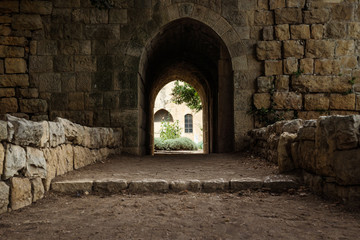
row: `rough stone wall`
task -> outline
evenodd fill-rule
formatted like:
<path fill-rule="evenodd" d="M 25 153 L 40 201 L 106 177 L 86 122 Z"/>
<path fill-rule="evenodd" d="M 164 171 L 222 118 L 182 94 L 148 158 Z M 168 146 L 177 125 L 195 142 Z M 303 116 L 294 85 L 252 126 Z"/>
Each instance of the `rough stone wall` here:
<path fill-rule="evenodd" d="M 272 109 L 286 119 L 296 118 L 311 119 L 324 115 L 345 114 L 356 114 L 360 109 L 360 75 L 358 59 L 359 52 L 360 16 L 360 8 L 357 1 L 349 0 L 301 0 L 297 1 L 287 0 L 270 0 L 268 5 L 264 3 L 264 10 L 255 12 L 255 21 L 260 25 L 267 25 L 262 32 L 263 41 L 259 41 L 257 45 L 257 58 L 264 62 L 264 74 L 257 79 L 257 92 L 254 96 L 254 104 L 257 109 Z"/>
<path fill-rule="evenodd" d="M 253 150 L 260 153 L 268 159 L 278 163 L 280 172 L 287 172 L 296 169 L 302 169 L 304 173 L 304 182 L 309 185 L 313 191 L 324 194 L 330 197 L 337 198 L 352 202 L 360 202 L 360 115 L 356 115 L 344 116 L 336 115 L 334 116 L 323 116 L 316 120 L 308 120 L 304 121 L 299 119 L 290 121 L 282 121 L 264 128 L 252 130 L 250 134 L 253 140 Z"/>
<path fill-rule="evenodd" d="M 352 114 L 360 109 L 359 100 L 360 72 L 358 68 L 358 40 L 360 33 L 360 10 L 358 1 L 352 0 L 202 0 L 113 0 L 113 8 L 100 10 L 91 5 L 90 0 L 47 0 L 43 1 L 17 0 L 3 0 L 0 7 L 0 115 L 7 113 L 33 120 L 52 120 L 58 117 L 63 117 L 83 125 L 120 127 L 124 128 L 124 147 L 135 153 L 143 143 L 139 136 L 145 132 L 146 123 L 145 112 L 146 100 L 142 72 L 147 64 L 147 46 L 166 24 L 181 18 L 192 18 L 212 28 L 224 42 L 231 56 L 234 84 L 235 150 L 241 150 L 244 146 L 246 132 L 254 127 L 254 120 L 247 112 L 253 107 L 257 109 L 270 109 L 285 119 L 299 118 L 308 119 L 330 114 Z"/>
<path fill-rule="evenodd" d="M 35 122 L 7 115 L 7 121 L 0 121 L 0 213 L 6 212 L 9 209 L 15 210 L 23 207 L 35 202 L 43 197 L 45 191 L 49 190 L 51 181 L 55 177 L 90 164 L 103 160 L 110 154 L 121 153 L 122 137 L 122 131 L 109 128 L 95 128 L 85 127 L 71 122 L 65 119 L 57 118 L 55 122 L 42 121 L 40 122 Z"/>

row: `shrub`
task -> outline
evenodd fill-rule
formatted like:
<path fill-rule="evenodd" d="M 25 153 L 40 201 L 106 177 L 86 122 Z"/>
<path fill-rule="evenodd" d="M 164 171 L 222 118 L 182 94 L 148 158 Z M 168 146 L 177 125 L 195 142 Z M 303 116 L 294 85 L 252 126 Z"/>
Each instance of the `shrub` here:
<path fill-rule="evenodd" d="M 155 150 L 197 150 L 198 148 L 196 144 L 190 139 L 185 137 L 179 137 L 181 138 L 163 140 L 160 138 L 155 138 L 154 140 Z"/>
<path fill-rule="evenodd" d="M 197 144 L 198 149 L 203 149 L 203 142 L 202 141 L 198 143 Z"/>
<path fill-rule="evenodd" d="M 181 129 L 179 126 L 179 122 L 178 120 L 174 122 L 164 121 L 161 122 L 161 126 L 160 137 L 162 140 L 173 139 L 179 138 L 181 134 Z"/>

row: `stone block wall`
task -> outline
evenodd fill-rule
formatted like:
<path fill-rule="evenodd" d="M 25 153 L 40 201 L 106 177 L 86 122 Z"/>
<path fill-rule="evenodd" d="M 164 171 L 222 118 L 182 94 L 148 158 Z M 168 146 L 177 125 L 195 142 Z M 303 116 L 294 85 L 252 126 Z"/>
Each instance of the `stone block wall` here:
<path fill-rule="evenodd" d="M 257 92 L 252 96 L 255 109 L 271 109 L 278 114 L 279 118 L 290 119 L 294 118 L 313 119 L 320 116 L 338 114 L 342 115 L 355 114 L 360 110 L 360 71 L 358 59 L 359 52 L 360 14 L 358 1 L 346 0 L 304 0 L 300 1 L 284 0 L 269 0 L 269 6 L 265 0 L 264 8 L 255 12 L 255 18 L 259 25 L 265 25 L 262 30 L 262 40 L 257 43 L 256 52 L 257 58 L 264 63 L 264 74 L 257 79 Z"/>
<path fill-rule="evenodd" d="M 51 181 L 55 177 L 96 162 L 106 159 L 110 154 L 121 153 L 122 141 L 122 133 L 121 129 L 102 128 L 95 128 L 85 127 L 71 122 L 66 119 L 58 118 L 53 122 L 43 121 L 39 122 L 35 122 L 7 115 L 7 121 L 0 121 L 0 213 L 6 212 L 9 209 L 15 210 L 23 207 L 35 202 L 43 197 L 45 191 L 49 190 Z"/>
<path fill-rule="evenodd" d="M 303 170 L 305 183 L 308 184 L 313 191 L 323 194 L 329 197 L 341 199 L 353 203 L 355 202 L 360 203 L 360 115 L 353 115 L 345 116 L 335 115 L 333 116 L 323 116 L 316 120 L 300 120 L 282 121 L 268 126 L 264 128 L 256 129 L 248 132 L 252 139 L 252 150 L 259 153 L 264 157 L 271 161 L 278 163 L 280 172 L 286 172 L 298 169 Z"/>

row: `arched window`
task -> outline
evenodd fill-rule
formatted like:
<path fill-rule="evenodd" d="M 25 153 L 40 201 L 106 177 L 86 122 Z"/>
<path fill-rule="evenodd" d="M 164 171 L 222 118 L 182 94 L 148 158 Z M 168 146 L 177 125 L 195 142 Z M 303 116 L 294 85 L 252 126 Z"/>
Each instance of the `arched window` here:
<path fill-rule="evenodd" d="M 161 109 L 157 111 L 154 115 L 154 122 L 162 122 L 160 121 L 172 122 L 174 121 L 172 116 L 168 111 L 164 109 Z"/>
<path fill-rule="evenodd" d="M 193 131 L 193 118 L 191 114 L 186 114 L 185 117 L 185 133 L 192 133 Z"/>

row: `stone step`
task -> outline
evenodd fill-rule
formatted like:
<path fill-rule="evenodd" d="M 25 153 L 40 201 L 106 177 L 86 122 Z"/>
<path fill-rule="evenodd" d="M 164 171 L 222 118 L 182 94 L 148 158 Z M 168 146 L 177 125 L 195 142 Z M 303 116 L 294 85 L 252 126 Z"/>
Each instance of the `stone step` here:
<path fill-rule="evenodd" d="M 52 182 L 51 187 L 52 191 L 62 193 L 70 194 L 87 192 L 90 193 L 119 193 L 125 191 L 132 193 L 156 193 L 179 192 L 185 191 L 210 193 L 213 192 L 238 191 L 247 190 L 261 190 L 273 192 L 284 192 L 290 189 L 297 189 L 301 183 L 300 179 L 294 176 L 284 175 L 272 175 L 262 179 L 258 178 L 246 178 L 234 179 L 227 181 L 221 178 L 220 179 L 202 180 L 175 180 L 169 181 L 161 179 L 151 179 L 135 180 L 129 181 L 122 179 L 109 178 L 98 180 L 86 179 L 59 181 Z"/>

